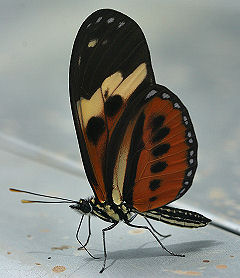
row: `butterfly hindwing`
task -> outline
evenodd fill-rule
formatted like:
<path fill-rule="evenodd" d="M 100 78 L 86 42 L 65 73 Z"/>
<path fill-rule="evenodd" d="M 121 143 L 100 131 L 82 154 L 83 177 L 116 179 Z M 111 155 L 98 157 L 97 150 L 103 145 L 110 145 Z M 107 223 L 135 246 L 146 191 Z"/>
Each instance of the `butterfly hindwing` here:
<path fill-rule="evenodd" d="M 88 17 L 82 25 L 78 33 L 74 43 L 71 59 L 69 80 L 70 84 L 70 98 L 75 126 L 83 161 L 87 176 L 95 194 L 100 201 L 104 201 L 110 198 L 113 182 L 108 180 L 111 175 L 108 170 L 107 162 L 112 155 L 109 152 L 109 146 L 114 131 L 128 104 L 134 101 L 136 95 L 140 94 L 146 88 L 155 83 L 152 69 L 148 47 L 144 36 L 138 25 L 130 18 L 119 12 L 107 9 L 108 10 L 98 10 Z"/>
<path fill-rule="evenodd" d="M 191 185 L 197 165 L 197 142 L 194 130 L 187 110 L 178 97 L 165 87 L 156 84 L 147 90 L 136 99 L 136 101 L 126 108 L 125 115 L 122 116 L 123 120 L 128 123 L 125 131 L 121 130 L 124 125 L 123 123 L 116 129 L 115 134 L 124 133 L 115 161 L 110 162 L 114 165 L 113 174 L 113 201 L 117 202 L 124 201 L 139 211 L 147 211 L 167 204 L 177 199 L 187 191 Z"/>

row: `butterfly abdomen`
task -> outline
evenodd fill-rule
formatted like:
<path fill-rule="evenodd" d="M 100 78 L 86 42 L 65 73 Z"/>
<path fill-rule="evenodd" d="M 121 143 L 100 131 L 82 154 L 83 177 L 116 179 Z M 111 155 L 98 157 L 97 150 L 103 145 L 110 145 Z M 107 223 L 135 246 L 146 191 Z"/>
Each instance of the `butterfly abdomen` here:
<path fill-rule="evenodd" d="M 211 220 L 200 214 L 196 212 L 171 207 L 167 206 L 162 206 L 164 207 L 156 208 L 156 209 L 145 212 L 136 212 L 146 217 L 163 222 L 169 224 L 181 227 L 190 228 L 194 228 L 203 227 L 207 225 Z"/>

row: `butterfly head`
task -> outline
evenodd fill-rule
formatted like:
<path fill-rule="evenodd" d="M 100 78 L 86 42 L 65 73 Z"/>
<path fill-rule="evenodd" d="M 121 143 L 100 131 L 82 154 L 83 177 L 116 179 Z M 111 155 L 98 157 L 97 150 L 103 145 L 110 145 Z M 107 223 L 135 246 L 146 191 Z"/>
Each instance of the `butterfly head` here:
<path fill-rule="evenodd" d="M 82 214 L 87 214 L 91 212 L 92 211 L 92 207 L 89 202 L 89 201 L 84 199 L 80 199 L 76 204 L 68 206 L 71 208 L 81 213 Z"/>

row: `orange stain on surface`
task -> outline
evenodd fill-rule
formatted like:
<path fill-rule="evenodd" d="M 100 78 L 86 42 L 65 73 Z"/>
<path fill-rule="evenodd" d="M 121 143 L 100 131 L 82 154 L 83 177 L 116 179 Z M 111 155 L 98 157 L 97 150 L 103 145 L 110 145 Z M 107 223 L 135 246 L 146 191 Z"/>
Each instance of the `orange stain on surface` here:
<path fill-rule="evenodd" d="M 138 234 L 146 232 L 143 230 L 145 229 L 137 228 L 139 229 L 134 229 L 129 231 L 130 234 Z"/>
<path fill-rule="evenodd" d="M 45 233 L 46 233 L 51 231 L 47 229 L 43 229 L 39 231 Z"/>
<path fill-rule="evenodd" d="M 68 249 L 71 247 L 67 245 L 61 245 L 63 246 L 56 247 L 52 247 L 51 249 L 52 251 L 57 250 L 61 250 Z"/>
<path fill-rule="evenodd" d="M 56 266 L 52 268 L 52 271 L 57 273 L 61 272 L 64 272 L 66 269 L 66 267 L 62 266 Z"/>
<path fill-rule="evenodd" d="M 217 265 L 216 268 L 219 269 L 226 269 L 228 267 L 225 265 L 219 264 L 221 265 Z"/>
<path fill-rule="evenodd" d="M 203 274 L 201 272 L 193 271 L 189 271 L 175 270 L 176 271 L 171 271 L 174 273 L 180 275 L 197 276 L 201 276 Z"/>

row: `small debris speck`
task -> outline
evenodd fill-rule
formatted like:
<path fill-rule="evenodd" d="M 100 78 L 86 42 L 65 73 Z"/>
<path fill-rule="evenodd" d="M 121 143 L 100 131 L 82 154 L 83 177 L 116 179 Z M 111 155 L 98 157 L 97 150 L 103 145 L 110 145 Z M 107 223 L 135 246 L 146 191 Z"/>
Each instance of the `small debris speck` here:
<path fill-rule="evenodd" d="M 193 271 L 189 271 L 175 270 L 176 271 L 171 271 L 174 273 L 180 275 L 197 276 L 201 276 L 203 274 L 201 272 Z"/>
<path fill-rule="evenodd" d="M 52 251 L 57 250 L 61 250 L 68 249 L 71 247 L 67 245 L 61 245 L 63 246 L 56 247 L 52 247 L 51 249 Z"/>
<path fill-rule="evenodd" d="M 12 253 L 8 251 L 7 254 L 10 255 Z"/>
<path fill-rule="evenodd" d="M 209 263 L 211 261 L 209 260 L 203 260 L 204 263 Z"/>
<path fill-rule="evenodd" d="M 220 265 L 222 264 L 218 265 L 215 267 L 218 269 L 226 269 L 228 267 L 225 265 Z"/>
<path fill-rule="evenodd" d="M 40 232 L 46 233 L 50 231 L 49 229 L 44 229 L 40 230 Z"/>
<path fill-rule="evenodd" d="M 51 257 L 48 257 L 48 259 L 51 259 Z"/>
<path fill-rule="evenodd" d="M 57 273 L 62 272 L 66 270 L 66 267 L 62 266 L 56 266 L 52 268 L 52 271 Z"/>
<path fill-rule="evenodd" d="M 34 264 L 40 266 L 42 264 L 38 263 L 36 263 Z"/>
<path fill-rule="evenodd" d="M 128 232 L 131 234 L 138 234 L 146 232 L 143 230 L 145 229 L 140 228 L 136 229 L 133 229 Z"/>

